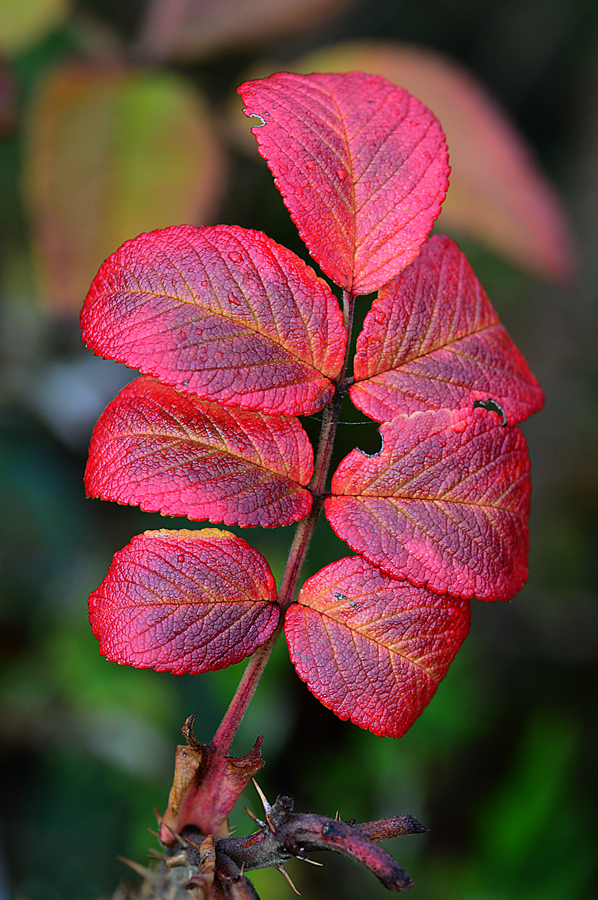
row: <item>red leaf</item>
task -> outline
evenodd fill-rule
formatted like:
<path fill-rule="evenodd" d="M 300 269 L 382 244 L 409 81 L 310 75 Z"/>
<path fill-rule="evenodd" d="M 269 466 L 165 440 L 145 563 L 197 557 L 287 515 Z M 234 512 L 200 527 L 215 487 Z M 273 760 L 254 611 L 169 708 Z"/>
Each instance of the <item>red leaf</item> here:
<path fill-rule="evenodd" d="M 125 387 L 103 413 L 93 433 L 85 476 L 87 495 L 139 506 L 144 510 L 231 525 L 275 527 L 288 524 L 306 516 L 311 508 L 312 496 L 305 488 L 313 475 L 313 451 L 307 435 L 296 418 L 267 416 L 260 413 L 226 408 L 185 395 L 149 377 L 141 377 Z"/>
<path fill-rule="evenodd" d="M 240 661 L 264 643 L 276 628 L 279 616 L 274 578 L 265 559 L 244 541 L 230 533 L 214 529 L 196 531 L 149 531 L 137 536 L 122 550 L 115 554 L 106 578 L 90 596 L 90 619 L 93 632 L 100 643 L 100 653 L 115 662 L 179 674 L 194 674 L 219 669 Z"/>
<path fill-rule="evenodd" d="M 247 116 L 263 118 L 263 124 L 252 129 L 300 234 L 311 253 L 326 274 L 339 285 L 358 294 L 372 292 L 391 279 L 414 259 L 437 217 L 448 186 L 448 166 L 446 144 L 440 125 L 431 112 L 410 94 L 380 77 L 356 72 L 345 74 L 319 74 L 303 75 L 279 73 L 261 81 L 247 82 L 239 88 Z"/>
<path fill-rule="evenodd" d="M 471 412 L 442 410 L 399 416 L 379 429 L 384 442 L 380 453 L 370 457 L 355 449 L 342 462 L 332 478 L 332 496 L 325 501 L 325 512 L 336 533 L 353 549 L 391 575 L 409 580 L 412 584 L 466 599 L 474 596 L 485 600 L 510 599 L 525 583 L 527 571 L 529 492 L 529 462 L 524 438 L 519 429 L 501 426 L 495 414 L 478 408 Z"/>
<path fill-rule="evenodd" d="M 289 608 L 285 621 L 285 630 L 291 657 L 299 675 L 318 699 L 339 716 L 379 735 L 401 737 L 429 703 L 469 630 L 470 604 L 466 601 L 443 596 L 389 577 L 360 557 L 352 557 L 329 565 L 307 581 L 301 589 L 297 603 Z"/>
<path fill-rule="evenodd" d="M 126 243 L 104 263 L 93 282 L 82 313 L 83 338 L 96 353 L 140 369 L 177 388 L 226 405 L 284 415 L 310 414 L 322 408 L 334 394 L 333 381 L 343 365 L 346 337 L 340 308 L 329 288 L 297 256 L 259 232 L 225 225 L 203 228 L 182 225 L 146 234 Z"/>
<path fill-rule="evenodd" d="M 416 260 L 380 292 L 365 320 L 363 330 L 358 339 L 354 363 L 355 384 L 350 390 L 352 401 L 366 414 L 379 421 L 388 421 L 398 414 L 428 409 L 471 407 L 474 401 L 494 400 L 503 411 L 508 424 L 515 424 L 541 408 L 544 399 L 542 391 L 524 359 L 503 327 L 463 253 L 449 238 L 435 234 L 426 242 Z"/>

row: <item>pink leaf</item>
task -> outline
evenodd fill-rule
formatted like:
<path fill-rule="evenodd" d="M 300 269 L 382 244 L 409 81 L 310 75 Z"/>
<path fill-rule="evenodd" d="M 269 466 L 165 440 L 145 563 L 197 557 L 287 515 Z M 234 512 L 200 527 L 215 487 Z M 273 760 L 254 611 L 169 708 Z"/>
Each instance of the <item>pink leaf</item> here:
<path fill-rule="evenodd" d="M 144 510 L 231 525 L 272 527 L 289 524 L 308 515 L 313 498 L 305 488 L 313 475 L 313 452 L 307 436 L 297 419 L 267 416 L 260 413 L 226 408 L 185 395 L 149 377 L 142 377 L 127 385 L 103 413 L 92 435 L 85 480 L 88 495 L 139 506 Z"/>
<path fill-rule="evenodd" d="M 334 282 L 357 294 L 372 292 L 398 274 L 417 254 L 438 215 L 449 182 L 446 144 L 440 125 L 431 112 L 410 94 L 380 77 L 354 72 L 346 74 L 319 74 L 303 75 L 279 73 L 261 81 L 247 82 L 239 88 L 247 116 L 261 118 L 264 123 L 251 129 L 301 236 L 315 260 Z"/>
<path fill-rule="evenodd" d="M 510 599 L 525 583 L 527 572 L 529 493 L 529 463 L 524 438 L 519 429 L 501 426 L 496 415 L 479 408 L 471 412 L 442 410 L 399 416 L 379 429 L 384 442 L 380 453 L 370 457 L 355 449 L 341 463 L 332 479 L 332 496 L 325 501 L 325 512 L 336 533 L 354 550 L 391 575 L 457 597 L 489 600 Z"/>
<path fill-rule="evenodd" d="M 379 421 L 388 421 L 398 414 L 433 408 L 472 407 L 474 401 L 492 400 L 500 406 L 508 423 L 514 425 L 542 407 L 543 393 L 523 357 L 500 324 L 496 314 L 464 255 L 448 237 L 434 235 L 424 245 L 418 258 L 396 278 L 381 290 L 365 320 L 363 330 L 358 339 L 354 363 L 355 384 L 350 389 L 352 401 L 366 414 Z"/>
<path fill-rule="evenodd" d="M 322 408 L 334 394 L 334 380 L 343 364 L 346 336 L 339 306 L 327 285 L 293 253 L 261 233 L 227 225 L 202 228 L 182 225 L 146 234 L 126 243 L 104 263 L 93 282 L 82 313 L 83 340 L 98 354 L 126 363 L 177 388 L 223 404 L 275 414 L 293 415 L 310 414 Z"/>
<path fill-rule="evenodd" d="M 329 565 L 307 581 L 301 589 L 297 603 L 289 608 L 284 622 L 291 658 L 299 675 L 318 699 L 339 716 L 379 735 L 399 737 L 407 731 L 432 698 L 469 629 L 470 607 L 469 602 L 437 594 L 389 577 L 360 557 L 352 557 Z"/>
<path fill-rule="evenodd" d="M 438 225 L 441 230 L 465 234 L 539 277 L 563 280 L 575 275 L 576 255 L 571 225 L 566 208 L 512 121 L 485 87 L 455 61 L 427 48 L 364 39 L 323 47 L 289 65 L 294 72 L 347 72 L 358 70 L 383 77 L 409 91 L 432 110 L 442 124 L 450 152 L 451 171 L 450 186 Z"/>
<path fill-rule="evenodd" d="M 244 541 L 232 534 L 215 529 L 149 531 L 137 536 L 122 550 L 115 554 L 107 575 L 99 587 L 89 597 L 92 631 L 100 643 L 100 653 L 113 662 L 180 674 L 193 674 L 219 669 L 240 661 L 266 642 L 275 629 L 279 618 L 274 578 L 265 559 Z"/>

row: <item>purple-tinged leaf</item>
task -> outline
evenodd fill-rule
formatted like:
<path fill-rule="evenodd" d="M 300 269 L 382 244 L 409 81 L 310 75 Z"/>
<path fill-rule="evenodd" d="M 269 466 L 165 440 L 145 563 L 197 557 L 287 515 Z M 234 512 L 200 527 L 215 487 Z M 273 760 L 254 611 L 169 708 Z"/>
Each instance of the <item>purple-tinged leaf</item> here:
<path fill-rule="evenodd" d="M 308 515 L 312 502 L 311 494 L 305 488 L 313 475 L 313 451 L 307 436 L 297 419 L 228 408 L 183 394 L 149 377 L 141 377 L 125 387 L 103 413 L 93 432 L 85 478 L 86 489 L 89 496 L 140 506 L 143 510 L 230 525 L 275 527 L 288 524 Z"/>
<path fill-rule="evenodd" d="M 336 284 L 359 295 L 379 289 L 414 259 L 440 211 L 448 184 L 448 160 L 445 138 L 439 123 L 430 110 L 401 88 L 380 77 L 356 73 L 300 75 L 281 72 L 261 81 L 246 82 L 239 89 L 248 117 L 262 118 L 262 124 L 251 129 L 296 225 L 313 258 Z"/>
<path fill-rule="evenodd" d="M 290 607 L 285 617 L 285 632 L 294 666 L 313 694 L 337 715 L 377 734 L 400 737 L 408 730 L 432 698 L 469 629 L 470 604 L 390 577 L 360 557 L 351 557 L 331 564 L 304 583 L 297 602 Z"/>
<path fill-rule="evenodd" d="M 83 339 L 97 354 L 126 363 L 181 390 L 226 405 L 280 415 L 310 414 L 322 408 L 331 398 L 335 389 L 333 382 L 343 364 L 346 334 L 340 309 L 328 286 L 297 256 L 262 233 L 224 225 L 202 228 L 183 225 L 145 234 L 127 242 L 104 263 L 93 282 L 82 312 Z"/>
<path fill-rule="evenodd" d="M 527 523 L 530 490 L 529 463 L 525 441 L 519 429 L 500 425 L 499 416 L 483 409 L 431 411 L 398 417 L 379 428 L 384 443 L 379 454 L 370 457 L 355 449 L 341 463 L 332 479 L 332 496 L 325 501 L 325 513 L 337 535 L 354 550 L 391 575 L 462 599 L 507 600 L 520 590 L 527 577 L 528 532 Z"/>
<path fill-rule="evenodd" d="M 100 653 L 113 662 L 180 674 L 194 674 L 219 669 L 240 661 L 266 642 L 276 627 L 279 616 L 274 578 L 265 559 L 247 543 L 233 534 L 215 529 L 149 531 L 137 536 L 122 550 L 115 554 L 105 579 L 89 598 L 90 620 L 93 632 L 100 643 Z"/>
<path fill-rule="evenodd" d="M 464 255 L 448 237 L 433 235 L 424 245 L 418 258 L 395 279 L 382 288 L 365 320 L 363 330 L 358 338 L 354 364 L 355 383 L 349 391 L 356 406 L 377 421 L 388 421 L 398 414 L 428 409 L 472 407 L 474 402 L 491 400 L 501 408 L 508 424 L 516 424 L 542 407 L 543 392 L 524 359 L 502 325 Z"/>

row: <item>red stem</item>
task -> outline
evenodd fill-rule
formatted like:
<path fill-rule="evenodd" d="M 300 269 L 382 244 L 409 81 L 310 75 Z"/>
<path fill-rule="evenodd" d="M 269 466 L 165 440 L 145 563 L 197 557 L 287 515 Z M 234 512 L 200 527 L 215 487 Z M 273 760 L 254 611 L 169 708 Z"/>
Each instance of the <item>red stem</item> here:
<path fill-rule="evenodd" d="M 282 613 L 280 622 L 270 639 L 252 655 L 226 713 L 211 743 L 224 755 L 228 753 L 235 735 L 260 681 L 273 649 L 283 629 L 285 611 L 293 602 L 299 579 L 324 501 L 324 490 L 328 476 L 341 405 L 345 392 L 342 388 L 346 371 L 353 318 L 355 296 L 351 293 L 343 292 L 343 308 L 345 325 L 348 336 L 344 363 L 336 382 L 337 388 L 333 399 L 324 411 L 313 475 L 309 488 L 313 495 L 313 504 L 309 515 L 297 525 L 278 593 L 278 601 Z"/>
<path fill-rule="evenodd" d="M 283 628 L 283 621 L 282 616 L 279 625 L 268 641 L 263 645 L 251 656 L 227 711 L 221 722 L 213 739 L 212 744 L 223 756 L 228 754 L 233 740 L 258 685 L 273 649 Z"/>

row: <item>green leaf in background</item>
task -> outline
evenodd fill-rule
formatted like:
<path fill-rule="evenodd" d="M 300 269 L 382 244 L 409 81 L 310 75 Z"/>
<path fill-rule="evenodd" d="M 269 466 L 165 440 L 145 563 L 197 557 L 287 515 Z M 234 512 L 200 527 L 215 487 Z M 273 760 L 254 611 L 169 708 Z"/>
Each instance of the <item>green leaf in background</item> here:
<path fill-rule="evenodd" d="M 29 202 L 43 295 L 56 314 L 78 313 L 95 271 L 104 259 L 132 235 L 177 223 L 207 224 L 211 219 L 223 187 L 223 154 L 213 130 L 208 109 L 198 92 L 183 80 L 170 74 L 100 67 L 89 64 L 70 63 L 52 72 L 42 86 L 31 111 L 27 139 L 24 189 Z"/>

